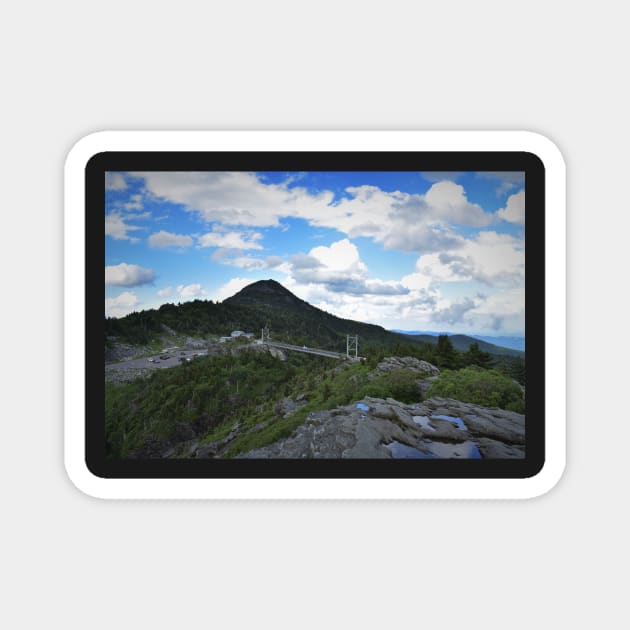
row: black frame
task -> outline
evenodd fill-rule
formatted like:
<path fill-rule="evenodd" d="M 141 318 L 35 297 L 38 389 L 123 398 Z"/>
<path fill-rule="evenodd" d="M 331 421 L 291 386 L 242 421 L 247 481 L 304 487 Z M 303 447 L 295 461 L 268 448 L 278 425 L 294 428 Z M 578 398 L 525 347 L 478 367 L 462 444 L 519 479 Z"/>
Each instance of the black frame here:
<path fill-rule="evenodd" d="M 97 477 L 138 479 L 161 478 L 266 478 L 270 479 L 287 478 L 321 479 L 338 478 L 445 478 L 528 478 L 537 474 L 545 463 L 545 169 L 541 159 L 532 153 L 515 151 L 461 152 L 384 151 L 364 152 L 341 151 L 319 152 L 103 152 L 95 155 L 86 163 L 85 174 L 86 355 L 85 459 L 88 469 Z M 271 459 L 266 460 L 240 459 L 165 460 L 157 459 L 106 461 L 105 456 L 104 388 L 105 382 L 103 301 L 105 292 L 104 268 L 105 256 L 105 171 L 271 171 L 524 171 L 526 184 L 525 271 L 526 308 L 525 312 L 526 400 L 526 456 L 522 459 L 386 459 L 321 459 L 305 460 Z"/>

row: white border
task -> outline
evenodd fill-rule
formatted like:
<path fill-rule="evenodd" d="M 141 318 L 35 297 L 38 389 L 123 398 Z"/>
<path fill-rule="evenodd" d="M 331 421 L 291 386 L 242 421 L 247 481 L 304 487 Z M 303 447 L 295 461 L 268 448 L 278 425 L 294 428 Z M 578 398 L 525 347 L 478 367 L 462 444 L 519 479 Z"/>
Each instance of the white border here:
<path fill-rule="evenodd" d="M 91 134 L 78 141 L 70 151 L 65 164 L 65 227 L 64 293 L 65 315 L 64 327 L 65 467 L 71 480 L 83 492 L 98 498 L 262 499 L 492 499 L 529 498 L 541 495 L 553 488 L 561 477 L 565 467 L 566 379 L 566 312 L 566 253 L 565 164 L 559 149 L 543 135 L 524 131 L 146 131 L 137 132 L 110 131 Z M 538 156 L 546 167 L 546 462 L 539 474 L 527 479 L 207 479 L 104 479 L 94 476 L 85 465 L 84 407 L 85 343 L 84 305 L 85 231 L 84 211 L 85 187 L 84 169 L 91 156 L 104 151 L 271 151 L 528 151 Z"/>

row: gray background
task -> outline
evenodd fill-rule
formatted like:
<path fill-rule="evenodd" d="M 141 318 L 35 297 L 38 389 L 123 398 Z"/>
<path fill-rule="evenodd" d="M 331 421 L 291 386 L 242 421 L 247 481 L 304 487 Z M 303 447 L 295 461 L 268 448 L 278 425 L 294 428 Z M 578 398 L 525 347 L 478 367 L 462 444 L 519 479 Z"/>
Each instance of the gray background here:
<path fill-rule="evenodd" d="M 504 628 L 620 626 L 623 616 L 628 553 L 627 480 L 627 303 L 628 165 L 627 28 L 619 2 L 583 5 L 544 2 L 354 3 L 336 1 L 305 4 L 269 1 L 260 3 L 38 2 L 7 5 L 0 20 L 2 61 L 2 346 L 2 528 L 3 626 L 11 628 L 57 627 L 72 628 L 261 627 L 290 628 L 427 626 Z M 62 462 L 62 166 L 72 142 L 97 129 L 175 129 L 526 129 L 544 133 L 558 144 L 568 163 L 569 296 L 568 301 L 568 464 L 564 478 L 552 492 L 536 500 L 517 502 L 310 503 L 106 502 L 84 497 L 66 478 Z"/>

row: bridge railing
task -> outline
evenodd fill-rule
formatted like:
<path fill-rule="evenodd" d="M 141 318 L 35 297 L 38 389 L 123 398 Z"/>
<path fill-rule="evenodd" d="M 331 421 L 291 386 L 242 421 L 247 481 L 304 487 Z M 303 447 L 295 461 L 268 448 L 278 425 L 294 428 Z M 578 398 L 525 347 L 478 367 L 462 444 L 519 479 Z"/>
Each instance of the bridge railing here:
<path fill-rule="evenodd" d="M 346 354 L 325 349 L 315 348 L 304 346 L 299 346 L 281 342 L 267 341 L 265 343 L 272 346 L 289 350 L 333 358 L 343 359 L 348 358 Z"/>

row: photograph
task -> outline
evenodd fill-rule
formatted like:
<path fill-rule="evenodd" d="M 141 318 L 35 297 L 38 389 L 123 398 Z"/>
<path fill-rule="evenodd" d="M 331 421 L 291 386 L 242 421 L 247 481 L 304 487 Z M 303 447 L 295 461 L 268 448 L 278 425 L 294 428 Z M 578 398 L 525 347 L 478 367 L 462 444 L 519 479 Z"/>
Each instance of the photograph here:
<path fill-rule="evenodd" d="M 108 462 L 143 460 L 522 460 L 526 457 L 525 280 L 525 171 L 387 171 L 105 170 L 103 179 L 105 284 L 104 307 L 104 446 Z"/>

